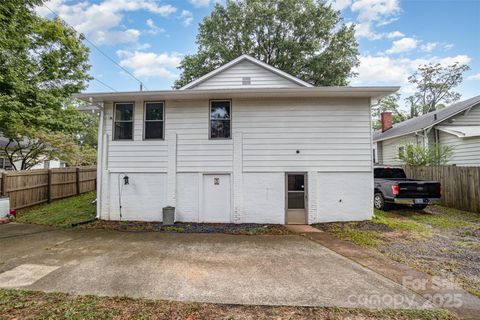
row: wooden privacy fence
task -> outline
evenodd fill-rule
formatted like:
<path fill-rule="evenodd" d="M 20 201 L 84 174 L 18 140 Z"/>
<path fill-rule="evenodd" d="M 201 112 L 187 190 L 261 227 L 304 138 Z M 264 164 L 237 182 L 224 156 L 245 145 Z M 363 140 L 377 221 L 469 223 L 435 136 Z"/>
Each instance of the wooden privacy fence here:
<path fill-rule="evenodd" d="M 423 166 L 419 167 L 409 166 L 404 166 L 407 177 L 415 179 L 430 180 L 440 181 L 443 188 L 442 204 L 448 207 L 474 212 L 480 212 L 480 167 L 445 166 Z"/>
<path fill-rule="evenodd" d="M 10 197 L 10 205 L 11 209 L 19 209 L 54 200 L 96 190 L 96 167 L 70 167 L 68 168 L 50 169 L 12 172 L 2 173 L 0 177 L 0 195 Z"/>

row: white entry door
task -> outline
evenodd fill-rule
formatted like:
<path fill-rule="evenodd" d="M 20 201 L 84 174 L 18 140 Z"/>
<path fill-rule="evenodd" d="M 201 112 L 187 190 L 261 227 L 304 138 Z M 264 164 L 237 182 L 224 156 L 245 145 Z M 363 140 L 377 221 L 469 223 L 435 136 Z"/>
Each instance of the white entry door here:
<path fill-rule="evenodd" d="M 203 211 L 200 218 L 201 222 L 231 222 L 231 186 L 230 175 L 226 174 L 215 175 L 213 174 L 208 174 L 203 176 Z"/>

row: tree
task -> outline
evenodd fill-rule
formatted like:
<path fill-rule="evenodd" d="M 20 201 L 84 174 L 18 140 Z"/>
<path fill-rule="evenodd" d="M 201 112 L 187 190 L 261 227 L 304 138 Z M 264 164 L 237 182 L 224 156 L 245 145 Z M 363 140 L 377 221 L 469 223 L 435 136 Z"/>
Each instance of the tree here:
<path fill-rule="evenodd" d="M 446 164 L 452 156 L 453 150 L 452 146 L 444 145 L 436 143 L 433 146 L 425 147 L 419 144 L 413 144 L 409 143 L 399 148 L 399 159 L 403 161 L 405 164 L 413 166 L 443 165 Z"/>
<path fill-rule="evenodd" d="M 420 66 L 418 70 L 409 78 L 409 82 L 416 86 L 416 93 L 406 99 L 410 107 L 410 116 L 411 118 L 437 110 L 445 105 L 458 101 L 462 95 L 452 90 L 463 81 L 463 73 L 471 68 L 457 62 L 445 67 L 440 64 L 431 64 Z"/>
<path fill-rule="evenodd" d="M 180 79 L 176 81 L 174 87 L 179 88 L 243 54 L 248 54 L 262 61 L 314 85 L 347 85 L 347 77 L 354 76 L 352 68 L 358 65 L 358 45 L 354 36 L 354 26 L 344 24 L 339 12 L 334 10 L 323 1 L 307 0 L 249 0 L 239 1 L 227 0 L 225 6 L 217 3 L 211 14 L 200 23 L 197 38 L 198 50 L 196 54 L 186 56 L 180 64 L 182 72 Z"/>
<path fill-rule="evenodd" d="M 82 37 L 71 28 L 58 19 L 51 20 L 38 17 L 34 12 L 34 7 L 41 4 L 41 0 L 3 0 L 0 4 L 0 134 L 9 139 L 11 146 L 23 142 L 19 145 L 32 144 L 31 154 L 35 154 L 41 150 L 58 150 L 64 146 L 62 142 L 75 140 L 74 134 L 82 129 L 79 112 L 67 106 L 71 95 L 84 89 L 89 78 L 88 49 L 82 42 Z M 22 167 L 28 167 L 27 161 Z"/>
<path fill-rule="evenodd" d="M 392 122 L 395 124 L 407 120 L 409 116 L 405 112 L 400 109 L 398 102 L 400 98 L 400 94 L 396 93 L 383 98 L 377 105 L 372 107 L 372 117 L 373 119 L 372 124 L 374 129 L 381 129 L 381 120 L 380 122 L 381 113 L 386 112 L 392 112 Z"/>

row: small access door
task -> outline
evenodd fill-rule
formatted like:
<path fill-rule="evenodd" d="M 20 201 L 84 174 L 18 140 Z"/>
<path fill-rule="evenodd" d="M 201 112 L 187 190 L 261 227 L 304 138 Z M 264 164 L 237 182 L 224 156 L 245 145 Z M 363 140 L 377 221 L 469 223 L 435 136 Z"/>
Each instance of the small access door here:
<path fill-rule="evenodd" d="M 286 224 L 307 224 L 306 205 L 307 201 L 306 174 L 304 173 L 286 173 Z"/>
<path fill-rule="evenodd" d="M 231 183 L 229 174 L 205 174 L 203 177 L 203 211 L 200 215 L 200 222 L 219 223 L 231 223 L 231 192 L 230 185 Z"/>

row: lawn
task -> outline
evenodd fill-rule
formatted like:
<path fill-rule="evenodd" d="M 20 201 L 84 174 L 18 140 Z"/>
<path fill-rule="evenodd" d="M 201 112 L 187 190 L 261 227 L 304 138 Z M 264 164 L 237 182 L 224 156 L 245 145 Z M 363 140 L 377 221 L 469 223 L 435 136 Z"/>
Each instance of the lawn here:
<path fill-rule="evenodd" d="M 319 224 L 315 226 L 325 231 L 331 232 L 341 239 L 347 240 L 364 247 L 369 247 L 382 253 L 395 260 L 432 275 L 442 275 L 452 280 L 473 294 L 480 296 L 480 214 L 456 210 L 439 206 L 432 206 L 423 211 L 416 210 L 406 207 L 399 207 L 394 210 L 387 212 L 376 210 L 372 221 Z"/>
<path fill-rule="evenodd" d="M 190 233 L 219 233 L 245 235 L 284 235 L 290 233 L 283 225 L 261 224 L 226 224 L 204 223 L 176 223 L 172 226 L 163 226 L 161 222 L 123 221 L 113 221 L 97 220 L 77 227 L 82 228 L 89 228 L 111 230 L 125 232 L 167 232 Z M 92 203 L 96 196 L 94 192 L 90 192 L 77 196 L 55 201 L 49 204 L 42 204 L 26 209 L 19 211 L 16 222 L 22 223 L 47 225 L 64 228 L 72 227 L 72 224 L 80 222 L 89 221 L 95 218 L 96 214 L 96 205 Z"/>
<path fill-rule="evenodd" d="M 89 193 L 85 193 L 78 196 L 71 197 L 55 201 L 49 204 L 43 204 L 21 210 L 17 214 L 16 222 L 47 225 L 61 227 L 71 227 L 72 223 L 77 223 L 83 221 L 94 219 L 96 214 L 96 206 L 93 202 L 96 196 L 94 191 Z"/>
<path fill-rule="evenodd" d="M 158 300 L 135 299 L 120 297 L 78 296 L 60 293 L 45 293 L 32 291 L 0 289 L 0 319 L 120 319 L 187 319 L 191 320 L 200 319 L 345 319 L 353 320 L 378 319 L 396 319 L 400 320 L 421 319 L 457 319 L 452 313 L 442 310 L 376 310 L 332 308 L 284 307 L 227 305 L 215 304 L 174 302 Z"/>

